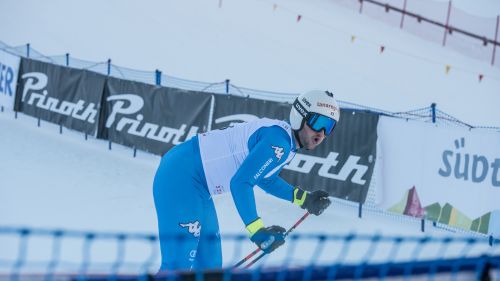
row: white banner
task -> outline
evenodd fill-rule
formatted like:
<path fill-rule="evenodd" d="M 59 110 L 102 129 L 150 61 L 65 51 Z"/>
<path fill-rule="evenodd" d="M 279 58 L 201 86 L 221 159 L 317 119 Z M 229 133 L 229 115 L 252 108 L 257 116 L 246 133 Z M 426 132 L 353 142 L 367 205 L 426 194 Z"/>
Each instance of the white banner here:
<path fill-rule="evenodd" d="M 0 106 L 2 106 L 8 110 L 13 110 L 15 94 L 16 92 L 17 78 L 19 69 L 20 61 L 20 57 L 13 55 L 2 50 L 0 50 Z"/>
<path fill-rule="evenodd" d="M 434 124 L 387 117 L 381 117 L 378 124 L 379 160 L 381 165 L 383 182 L 379 185 L 380 207 L 386 210 L 417 217 L 423 217 L 451 225 L 487 234 L 500 235 L 500 133 L 482 130 L 469 130 L 461 128 L 438 127 Z"/>

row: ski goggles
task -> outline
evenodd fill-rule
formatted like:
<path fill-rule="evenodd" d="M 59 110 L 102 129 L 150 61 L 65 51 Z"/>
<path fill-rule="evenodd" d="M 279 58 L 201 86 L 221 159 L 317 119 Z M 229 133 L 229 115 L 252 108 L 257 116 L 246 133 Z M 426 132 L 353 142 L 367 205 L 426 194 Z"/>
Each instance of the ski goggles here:
<path fill-rule="evenodd" d="M 326 136 L 330 135 L 334 128 L 336 124 L 336 120 L 321 114 L 317 113 L 308 112 L 300 102 L 297 98 L 293 104 L 293 106 L 305 120 L 306 124 L 314 131 L 319 132 L 323 129 Z"/>
<path fill-rule="evenodd" d="M 336 120 L 333 119 L 323 115 L 316 113 L 308 113 L 306 119 L 306 124 L 314 131 L 319 132 L 323 129 L 326 136 L 330 135 L 334 128 L 336 124 Z"/>

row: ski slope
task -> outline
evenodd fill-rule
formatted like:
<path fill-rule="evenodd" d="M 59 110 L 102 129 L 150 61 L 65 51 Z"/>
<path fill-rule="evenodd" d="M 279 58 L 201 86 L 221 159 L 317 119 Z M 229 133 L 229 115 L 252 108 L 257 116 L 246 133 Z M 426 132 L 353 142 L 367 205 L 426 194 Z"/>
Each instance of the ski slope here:
<path fill-rule="evenodd" d="M 15 120 L 12 112 L 0 113 L 0 154 L 3 159 L 0 163 L 0 225 L 11 226 L 103 232 L 116 232 L 157 234 L 156 217 L 152 194 L 152 182 L 160 157 L 139 151 L 135 159 L 131 149 L 114 144 L 109 151 L 107 142 L 90 138 L 86 141 L 83 134 L 64 129 L 61 136 L 57 125 L 44 122 L 37 128 L 37 119 L 21 114 Z M 310 216 L 293 233 L 304 234 L 371 235 L 376 234 L 394 236 L 452 236 L 457 234 L 427 225 L 425 234 L 420 231 L 420 221 L 365 211 L 362 218 L 358 218 L 358 207 L 336 201 L 319 217 Z M 227 235 L 247 235 L 229 193 L 214 197 L 223 239 L 223 250 L 224 264 L 228 267 L 255 248 L 247 238 L 241 242 L 223 238 Z M 273 197 L 256 188 L 256 201 L 259 214 L 267 225 L 277 224 L 288 228 L 303 215 L 303 210 L 290 203 Z M 282 247 L 270 256 L 266 264 L 280 264 L 288 258 L 292 264 L 306 264 L 310 261 L 316 240 L 305 240 L 295 245 L 296 252 L 290 256 L 288 247 Z M 50 260 L 52 242 L 48 239 L 34 239 L 29 245 L 28 262 L 39 261 L 28 267 L 33 271 L 45 270 L 46 262 Z M 17 254 L 18 240 L 0 235 L 0 260 L 12 260 Z M 93 259 L 113 261 L 115 249 L 109 249 L 112 241 L 93 248 L 92 255 Z M 359 261 L 363 259 L 368 247 L 367 241 L 354 241 L 346 260 Z M 151 247 L 145 244 L 135 246 L 129 253 L 128 259 L 145 260 Z M 337 242 L 326 246 L 320 261 L 328 261 L 337 257 L 342 246 Z M 67 244 L 65 259 L 77 261 L 81 259 L 81 244 Z M 373 257 L 374 261 L 387 259 L 391 244 L 380 245 Z M 410 244 L 403 247 L 398 259 L 409 259 L 416 244 Z M 439 248 L 434 245 L 420 257 L 430 258 L 445 254 L 436 252 Z M 494 252 L 486 242 L 470 253 Z M 451 247 L 447 255 L 457 255 L 464 246 Z M 235 250 L 238 246 L 242 247 L 236 256 Z M 10 268 L 4 264 L 0 271 Z"/>

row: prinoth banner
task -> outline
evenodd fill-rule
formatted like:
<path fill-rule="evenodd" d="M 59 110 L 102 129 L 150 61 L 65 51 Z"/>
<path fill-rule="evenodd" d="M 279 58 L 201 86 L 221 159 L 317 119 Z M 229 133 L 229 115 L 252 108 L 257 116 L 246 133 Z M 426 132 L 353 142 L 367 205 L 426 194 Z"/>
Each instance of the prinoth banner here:
<path fill-rule="evenodd" d="M 160 156 L 174 146 L 190 138 L 200 132 L 207 130 L 212 96 L 208 94 L 188 91 L 178 89 L 161 87 L 109 77 L 106 81 L 98 137 L 104 139 L 108 139 L 113 142 L 151 152 Z"/>
<path fill-rule="evenodd" d="M 19 86 L 16 93 L 15 110 L 53 123 L 60 124 L 66 127 L 92 135 L 95 134 L 99 117 L 99 106 L 101 101 L 105 79 L 105 76 L 89 71 L 70 68 L 51 64 L 30 59 L 22 58 L 21 63 L 18 81 Z"/>
<path fill-rule="evenodd" d="M 378 130 L 383 180 L 377 186 L 382 189 L 380 207 L 386 210 L 415 217 L 425 218 L 452 226 L 487 234 L 500 235 L 500 133 L 483 130 L 471 130 L 460 128 L 437 127 L 433 124 L 386 117 L 381 117 Z"/>
<path fill-rule="evenodd" d="M 212 120 L 212 125 L 211 129 L 220 129 L 229 126 L 233 123 L 247 122 L 264 117 L 281 120 L 289 120 L 290 104 L 240 97 L 229 95 L 214 95 L 215 99 L 215 103 L 214 112 Z"/>
<path fill-rule="evenodd" d="M 378 114 L 341 109 L 340 121 L 334 131 L 333 136 L 328 137 L 319 147 L 312 151 L 300 150 L 291 162 L 283 170 L 280 175 L 291 184 L 310 190 L 324 190 L 329 192 L 331 196 L 362 203 L 365 201 L 368 189 L 370 185 L 375 163 L 376 151 Z M 265 117 L 282 120 L 288 120 L 291 104 L 237 97 L 216 95 L 212 129 L 224 128 L 234 122 L 250 121 L 256 118 Z"/>
<path fill-rule="evenodd" d="M 18 72 L 19 71 L 20 57 L 11 54 L 0 49 L 0 106 L 7 110 L 12 111 L 14 107 L 15 96 L 16 92 Z"/>

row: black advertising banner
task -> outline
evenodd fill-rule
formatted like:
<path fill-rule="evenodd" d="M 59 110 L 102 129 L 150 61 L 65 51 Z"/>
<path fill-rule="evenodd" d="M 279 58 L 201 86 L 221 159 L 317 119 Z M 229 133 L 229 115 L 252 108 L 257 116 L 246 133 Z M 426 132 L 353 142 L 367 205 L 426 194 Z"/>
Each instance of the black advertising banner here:
<path fill-rule="evenodd" d="M 70 68 L 24 58 L 22 58 L 18 79 L 18 84 L 14 109 L 23 113 L 79 131 L 92 135 L 95 134 L 99 117 L 99 107 L 101 100 L 106 77 L 97 73 L 89 71 Z"/>
<path fill-rule="evenodd" d="M 290 104 L 255 99 L 228 95 L 215 95 L 215 106 L 211 129 L 218 129 L 229 126 L 231 123 L 248 122 L 258 118 L 264 117 L 281 120 L 288 120 L 291 106 Z"/>
<path fill-rule="evenodd" d="M 162 155 L 175 145 L 181 143 L 200 132 L 207 130 L 212 95 L 172 88 L 160 87 L 137 82 L 128 81 L 110 77 L 106 82 L 103 99 L 100 119 L 98 137 L 111 140 L 113 142 L 151 152 L 155 154 Z"/>
<path fill-rule="evenodd" d="M 321 189 L 327 191 L 332 196 L 352 201 L 364 203 L 370 185 L 376 158 L 376 150 L 378 115 L 374 113 L 341 109 L 340 120 L 332 136 L 328 137 L 319 147 L 312 151 L 303 150 L 299 151 L 289 165 L 285 166 L 280 175 L 292 185 L 299 186 L 310 191 Z M 264 117 L 288 121 L 291 104 L 229 96 L 222 96 L 216 95 L 212 129 L 218 129 L 229 125 L 233 122 L 247 122 L 257 118 Z"/>
<path fill-rule="evenodd" d="M 352 201 L 364 203 L 371 181 L 375 165 L 376 153 L 378 114 L 345 109 L 341 109 L 340 119 L 332 135 L 313 151 L 300 151 L 283 171 L 280 175 L 289 182 L 311 191 L 320 189 L 328 191 L 333 196 Z"/>

